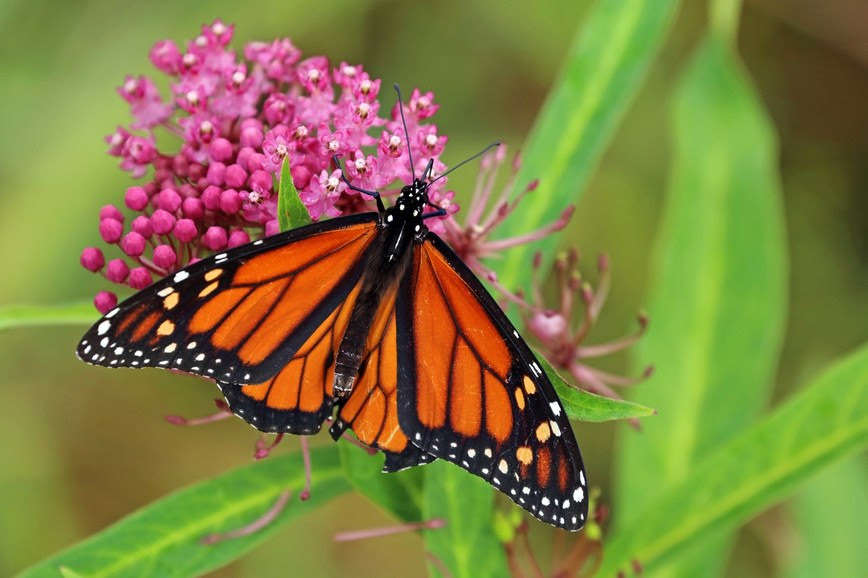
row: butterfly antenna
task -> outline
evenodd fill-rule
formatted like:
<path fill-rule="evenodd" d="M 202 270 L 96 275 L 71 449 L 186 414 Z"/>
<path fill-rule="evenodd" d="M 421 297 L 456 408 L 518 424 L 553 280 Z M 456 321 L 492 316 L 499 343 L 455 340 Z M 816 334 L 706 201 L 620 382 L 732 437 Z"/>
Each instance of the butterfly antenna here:
<path fill-rule="evenodd" d="M 496 140 L 481 151 L 459 163 L 444 173 L 439 176 L 429 183 L 429 185 L 434 183 L 443 178 L 455 170 L 467 163 L 483 155 L 487 152 L 493 148 L 500 146 L 501 142 Z"/>
<path fill-rule="evenodd" d="M 431 174 L 433 170 L 434 159 L 432 157 L 428 162 L 424 171 L 423 170 L 422 180 L 425 181 L 430 178 Z"/>
<path fill-rule="evenodd" d="M 412 176 L 414 183 L 416 179 L 413 160 L 411 152 L 410 139 L 404 115 L 402 97 L 400 89 L 396 82 L 393 86 L 397 93 L 398 99 L 399 110 L 405 134 L 407 149 L 410 162 Z"/>

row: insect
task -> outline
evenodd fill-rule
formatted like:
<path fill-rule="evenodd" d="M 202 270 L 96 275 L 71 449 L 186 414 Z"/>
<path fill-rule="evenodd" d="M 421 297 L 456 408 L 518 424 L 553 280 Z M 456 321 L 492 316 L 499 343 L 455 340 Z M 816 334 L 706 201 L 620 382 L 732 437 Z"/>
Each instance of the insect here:
<path fill-rule="evenodd" d="M 446 213 L 428 200 L 433 159 L 420 176 L 402 189 L 393 206 L 386 209 L 378 192 L 347 185 L 377 201 L 377 212 L 340 217 L 291 230 L 203 259 L 151 285 L 110 311 L 83 336 L 76 353 L 84 362 L 111 367 L 152 367 L 176 369 L 216 380 L 232 411 L 260 431 L 309 435 L 317 433 L 326 419 L 335 416 L 329 432 L 336 440 L 350 428 L 361 442 L 385 452 L 384 472 L 392 472 L 444 458 L 486 481 L 536 517 L 571 532 L 583 527 L 588 510 L 587 486 L 581 454 L 565 412 L 546 373 L 494 299 L 458 256 L 424 222 Z"/>

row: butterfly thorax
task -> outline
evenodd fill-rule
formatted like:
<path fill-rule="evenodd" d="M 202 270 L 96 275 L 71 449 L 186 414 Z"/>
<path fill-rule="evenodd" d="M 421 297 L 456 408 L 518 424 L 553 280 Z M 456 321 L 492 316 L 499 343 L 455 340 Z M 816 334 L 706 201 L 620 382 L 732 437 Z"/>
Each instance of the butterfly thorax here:
<path fill-rule="evenodd" d="M 393 206 L 381 213 L 380 223 L 383 233 L 375 242 L 382 245 L 368 252 L 368 257 L 364 267 L 362 286 L 354 305 L 348 325 L 335 358 L 335 374 L 332 393 L 336 399 L 343 399 L 349 396 L 366 354 L 365 346 L 371 325 L 384 299 L 393 294 L 409 263 L 413 243 L 423 240 L 428 231 L 423 222 L 423 212 L 428 202 L 427 184 L 417 178 L 413 184 L 403 187 Z"/>
<path fill-rule="evenodd" d="M 393 206 L 386 210 L 381 217 L 381 227 L 385 227 L 387 239 L 386 250 L 397 260 L 400 253 L 406 250 L 412 238 L 422 238 L 427 231 L 423 223 L 423 213 L 428 202 L 428 184 L 417 178 L 412 184 L 403 187 Z"/>

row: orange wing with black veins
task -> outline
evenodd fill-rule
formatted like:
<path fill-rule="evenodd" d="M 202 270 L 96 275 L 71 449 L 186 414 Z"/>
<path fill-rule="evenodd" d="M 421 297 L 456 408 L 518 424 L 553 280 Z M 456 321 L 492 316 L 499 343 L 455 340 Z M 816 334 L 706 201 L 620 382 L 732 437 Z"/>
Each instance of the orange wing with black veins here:
<path fill-rule="evenodd" d="M 412 264 L 399 289 L 396 307 L 398 358 L 398 422 L 403 433 L 419 450 L 449 461 L 486 480 L 541 520 L 571 531 L 583 527 L 588 510 L 587 487 L 581 455 L 568 420 L 554 388 L 534 356 L 500 308 L 467 266 L 435 235 L 429 234 L 424 242 L 415 247 Z"/>

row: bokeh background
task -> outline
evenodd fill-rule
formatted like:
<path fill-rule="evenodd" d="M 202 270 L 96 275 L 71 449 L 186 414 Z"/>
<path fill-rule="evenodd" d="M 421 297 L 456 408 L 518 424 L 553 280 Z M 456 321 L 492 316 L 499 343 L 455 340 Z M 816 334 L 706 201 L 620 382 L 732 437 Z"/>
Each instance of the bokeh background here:
<path fill-rule="evenodd" d="M 495 0 L 404 2 L 395 0 L 153 2 L 6 0 L 0 4 L 0 228 L 0 303 L 61 303 L 90 298 L 104 284 L 78 266 L 80 248 L 97 243 L 97 210 L 106 203 L 120 203 L 129 178 L 105 152 L 104 135 L 129 119 L 126 105 L 114 91 L 126 74 L 153 73 L 146 54 L 156 39 L 187 40 L 216 17 L 237 24 L 234 45 L 288 35 L 304 53 L 361 63 L 384 82 L 434 91 L 442 107 L 435 118 L 441 133 L 451 137 L 443 160 L 454 163 L 497 138 L 516 148 L 525 137 L 589 3 L 584 1 L 504 4 Z M 94 532 L 168 492 L 249 461 L 256 433 L 237 419 L 201 428 L 177 429 L 162 422 L 163 414 L 201 415 L 210 411 L 217 390 L 198 380 L 151 371 L 117 373 L 85 366 L 72 353 L 83 328 L 29 328 L 0 333 L 0 575 L 8 575 Z M 744 3 L 739 34 L 740 53 L 778 132 L 791 266 L 788 328 L 774 396 L 781 398 L 827 363 L 868 336 L 868 8 L 857 0 L 755 0 Z M 668 107 L 674 82 L 707 24 L 703 2 L 685 2 L 662 50 L 605 155 L 561 243 L 581 247 L 590 273 L 598 251 L 612 254 L 613 290 L 595 338 L 602 340 L 629 332 L 643 303 L 649 246 L 654 237 L 670 159 Z M 358 495 L 348 495 L 309 516 L 286 525 L 268 544 L 214 575 L 223 576 L 424 576 L 422 542 L 414 535 L 335 545 L 334 532 L 388 524 L 390 519 Z M 825 481 L 819 478 L 800 496 L 758 517 L 742 530 L 728 573 L 733 576 L 797 576 L 806 569 L 800 562 L 810 541 L 811 493 L 822 493 Z M 608 492 L 615 424 L 576 426 L 593 480 Z M 843 463 L 822 475 L 865 479 L 865 460 Z M 474 170 L 465 170 L 450 180 L 460 195 L 472 187 Z M 628 371 L 624 356 L 602 361 L 604 369 Z M 855 483 L 856 507 L 865 507 L 865 487 Z"/>

